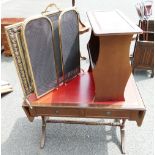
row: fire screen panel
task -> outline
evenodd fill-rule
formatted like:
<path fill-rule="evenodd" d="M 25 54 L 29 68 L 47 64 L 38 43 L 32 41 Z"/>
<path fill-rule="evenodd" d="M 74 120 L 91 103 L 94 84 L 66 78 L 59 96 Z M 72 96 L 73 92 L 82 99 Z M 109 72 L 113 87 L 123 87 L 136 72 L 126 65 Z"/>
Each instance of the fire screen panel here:
<path fill-rule="evenodd" d="M 27 57 L 29 64 L 29 68 L 31 72 L 34 85 L 35 91 L 37 97 L 40 97 L 56 87 L 57 87 L 58 83 L 57 72 L 55 64 L 54 44 L 53 43 L 53 30 L 52 25 L 49 19 L 45 17 L 41 17 L 37 18 L 28 20 L 25 21 L 23 27 L 23 35 L 25 43 L 27 55 Z"/>
<path fill-rule="evenodd" d="M 60 45 L 59 30 L 58 24 L 59 22 L 59 17 L 61 12 L 60 11 L 55 13 L 49 14 L 47 16 L 51 21 L 53 25 L 54 40 L 55 50 L 55 58 L 56 66 L 58 71 L 59 83 L 62 82 L 63 79 L 62 78 L 63 74 L 62 69 L 62 58 L 60 49 Z"/>
<path fill-rule="evenodd" d="M 59 25 L 60 43 L 61 46 L 60 46 L 62 54 L 63 64 L 62 62 L 63 74 L 64 80 L 65 82 L 71 79 L 75 76 L 80 72 L 80 58 L 79 39 L 79 20 L 78 13 L 74 10 L 73 9 L 71 10 L 65 11 L 60 14 L 59 21 Z"/>

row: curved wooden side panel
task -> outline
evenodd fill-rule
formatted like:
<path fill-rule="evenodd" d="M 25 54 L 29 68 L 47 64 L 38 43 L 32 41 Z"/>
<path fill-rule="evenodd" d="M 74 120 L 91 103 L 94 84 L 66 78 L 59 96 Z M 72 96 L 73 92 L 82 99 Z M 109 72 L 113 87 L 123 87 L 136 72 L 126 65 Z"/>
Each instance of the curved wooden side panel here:
<path fill-rule="evenodd" d="M 124 100 L 124 91 L 128 80 L 131 73 L 131 69 L 129 61 L 129 54 L 130 42 L 132 38 L 132 35 L 124 35 L 120 36 L 114 35 L 108 36 L 100 36 L 100 42 L 99 57 L 95 67 L 93 71 L 95 86 L 95 101 L 122 100 Z"/>

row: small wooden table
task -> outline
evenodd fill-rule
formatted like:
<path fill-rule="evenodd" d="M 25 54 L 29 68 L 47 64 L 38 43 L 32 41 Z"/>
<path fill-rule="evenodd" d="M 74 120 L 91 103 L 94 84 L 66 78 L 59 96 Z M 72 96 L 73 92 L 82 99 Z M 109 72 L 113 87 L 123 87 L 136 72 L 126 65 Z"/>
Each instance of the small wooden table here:
<path fill-rule="evenodd" d="M 90 125 L 102 125 L 119 126 L 121 133 L 121 144 L 122 152 L 125 152 L 124 144 L 125 132 L 125 120 L 127 119 L 131 121 L 136 121 L 138 126 L 141 126 L 145 113 L 145 107 L 137 89 L 132 74 L 130 77 L 127 84 L 125 91 L 125 101 L 116 101 L 94 102 L 95 91 L 95 87 L 92 73 L 87 72 L 78 76 L 71 81 L 67 85 L 63 85 L 57 90 L 55 90 L 37 100 L 35 94 L 31 94 L 25 101 L 23 104 L 23 108 L 28 117 L 30 121 L 33 121 L 34 117 L 42 116 L 42 131 L 41 144 L 41 148 L 43 148 L 45 143 L 45 137 L 46 123 L 73 123 Z M 89 118 L 112 119 L 116 119 L 119 121 L 109 123 L 101 121 L 98 122 L 94 121 L 89 121 Z M 87 118 L 86 121 L 77 120 L 77 118 Z M 58 117 L 62 119 L 55 119 L 53 118 Z M 69 120 L 64 119 L 65 116 Z M 53 119 L 48 119 L 49 116 Z"/>
<path fill-rule="evenodd" d="M 124 100 L 124 91 L 129 78 L 131 74 L 131 68 L 129 58 L 129 49 L 133 34 L 140 33 L 142 33 L 142 30 L 137 26 L 131 22 L 128 18 L 123 15 L 120 11 L 116 10 L 117 11 L 102 12 L 104 11 L 87 12 L 87 13 L 90 23 L 92 27 L 93 34 L 90 40 L 91 44 L 93 43 L 93 40 L 96 40 L 94 44 L 89 46 L 96 46 L 94 47 L 90 47 L 94 50 L 91 52 L 90 50 L 90 56 L 92 60 L 93 61 L 94 53 L 98 53 L 98 54 L 95 59 L 96 62 L 93 62 L 95 65 L 93 71 L 95 86 L 95 100 L 97 101 L 101 101 L 114 100 L 112 101 L 121 100 L 119 101 Z"/>

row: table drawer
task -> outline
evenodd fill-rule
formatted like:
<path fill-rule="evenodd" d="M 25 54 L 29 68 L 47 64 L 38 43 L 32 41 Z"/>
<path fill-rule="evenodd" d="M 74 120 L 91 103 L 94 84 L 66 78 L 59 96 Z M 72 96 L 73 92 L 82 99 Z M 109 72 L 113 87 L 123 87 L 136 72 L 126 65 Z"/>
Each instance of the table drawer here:
<path fill-rule="evenodd" d="M 122 117 L 126 118 L 130 117 L 130 114 L 128 110 L 111 110 L 97 109 L 87 109 L 85 113 L 86 117 L 93 117 L 94 119 L 94 117 L 98 118 L 99 117 L 116 118 L 117 117 L 118 118 L 122 118 Z"/>
<path fill-rule="evenodd" d="M 64 116 L 68 117 L 66 116 L 71 117 L 69 116 L 76 117 L 80 117 L 84 115 L 84 111 L 82 109 L 78 109 L 62 108 L 44 107 L 45 108 L 41 107 L 37 107 L 35 108 L 34 108 L 36 112 L 37 115 L 41 115 L 56 116 Z"/>

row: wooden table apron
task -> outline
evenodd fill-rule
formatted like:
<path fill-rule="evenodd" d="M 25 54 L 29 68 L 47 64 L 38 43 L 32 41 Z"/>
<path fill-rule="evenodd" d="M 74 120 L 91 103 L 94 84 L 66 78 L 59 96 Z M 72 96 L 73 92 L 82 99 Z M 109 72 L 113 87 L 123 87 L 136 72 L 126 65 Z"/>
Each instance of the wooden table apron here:
<path fill-rule="evenodd" d="M 113 108 L 112 110 L 110 107 L 110 109 L 103 107 L 92 107 L 86 108 L 82 107 L 62 106 L 33 106 L 33 108 L 30 108 L 28 104 L 24 102 L 23 104 L 23 108 L 28 117 L 30 121 L 33 121 L 33 118 L 36 117 L 40 116 L 57 117 L 69 117 L 88 118 L 96 118 L 115 119 L 127 119 L 132 121 L 136 121 L 138 126 L 141 126 L 145 112 L 143 109 L 117 109 Z"/>

